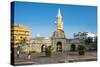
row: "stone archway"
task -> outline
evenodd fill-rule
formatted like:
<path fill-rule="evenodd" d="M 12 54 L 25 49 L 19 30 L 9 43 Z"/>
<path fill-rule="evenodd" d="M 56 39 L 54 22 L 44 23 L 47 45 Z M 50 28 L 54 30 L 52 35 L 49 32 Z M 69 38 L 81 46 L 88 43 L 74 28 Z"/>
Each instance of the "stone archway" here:
<path fill-rule="evenodd" d="M 56 51 L 58 52 L 62 52 L 62 42 L 57 42 L 56 47 Z"/>
<path fill-rule="evenodd" d="M 42 43 L 41 49 L 41 53 L 45 52 L 45 48 L 47 47 L 43 44 Z"/>
<path fill-rule="evenodd" d="M 76 51 L 76 45 L 75 44 L 71 44 L 71 49 L 69 50 L 73 51 Z"/>

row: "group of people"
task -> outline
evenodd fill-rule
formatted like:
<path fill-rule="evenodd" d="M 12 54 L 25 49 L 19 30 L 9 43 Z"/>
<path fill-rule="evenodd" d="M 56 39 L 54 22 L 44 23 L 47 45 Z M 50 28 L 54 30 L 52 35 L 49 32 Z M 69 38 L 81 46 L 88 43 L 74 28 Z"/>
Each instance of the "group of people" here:
<path fill-rule="evenodd" d="M 27 59 L 30 60 L 31 58 L 31 51 L 29 51 L 27 55 Z M 20 51 L 17 51 L 17 56 L 19 59 L 20 53 Z"/>

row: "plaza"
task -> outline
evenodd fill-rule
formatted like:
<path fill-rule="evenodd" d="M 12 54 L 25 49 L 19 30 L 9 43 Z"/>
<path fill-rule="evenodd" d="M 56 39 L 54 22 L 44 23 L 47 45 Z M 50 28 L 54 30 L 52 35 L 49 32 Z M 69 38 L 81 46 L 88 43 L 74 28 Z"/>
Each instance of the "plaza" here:
<path fill-rule="evenodd" d="M 68 28 L 67 30 L 67 27 L 69 23 L 66 20 L 66 26 L 64 24 L 63 19 L 67 20 L 66 19 L 66 18 L 62 16 L 66 14 L 63 14 L 61 9 L 59 8 L 55 10 L 57 13 L 57 15 L 55 17 L 55 21 L 54 26 L 52 26 L 54 29 L 49 28 L 50 29 L 53 31 L 51 36 L 51 33 L 47 38 L 46 36 L 42 36 L 39 34 L 38 33 L 35 37 L 31 36 L 32 34 L 36 33 L 34 32 L 35 30 L 39 32 L 40 31 L 44 33 L 42 34 L 45 34 L 44 31 L 48 31 L 48 29 L 42 29 L 42 27 L 44 27 L 47 25 L 39 25 L 39 24 L 36 26 L 32 23 L 32 24 L 28 22 L 29 23 L 24 23 L 29 25 L 29 28 L 26 24 L 26 26 L 19 24 L 21 23 L 12 25 L 11 32 L 11 53 L 13 58 L 10 58 L 13 60 L 12 64 L 15 65 L 23 65 L 40 64 L 48 64 L 59 63 L 76 62 L 92 61 L 96 61 L 97 59 L 97 35 L 93 33 L 90 33 L 90 31 L 86 32 L 87 28 L 85 31 L 76 31 L 79 33 L 74 32 L 73 33 L 74 30 L 72 28 L 74 24 L 71 24 L 71 28 Z M 68 31 L 72 30 L 73 34 L 73 38 L 68 38 L 67 34 L 66 33 L 68 29 Z M 74 29 L 77 30 L 79 30 L 79 28 Z M 85 28 L 84 25 L 82 29 Z M 39 27 L 35 29 L 34 27 L 35 27 Z M 76 23 L 77 27 L 79 26 Z M 65 30 L 64 25 L 66 28 Z M 30 36 L 30 31 L 31 33 L 31 35 Z M 22 23 L 24 24 L 23 21 Z M 64 10 L 63 12 L 65 12 Z M 47 27 L 48 28 L 48 25 Z M 47 32 L 46 33 L 47 35 Z"/>
<path fill-rule="evenodd" d="M 97 52 L 93 51 L 90 52 L 86 52 L 85 55 L 81 56 L 79 56 L 77 52 L 71 52 L 57 53 L 56 52 L 52 53 L 52 56 L 50 57 L 46 57 L 44 53 L 33 53 L 32 52 L 31 57 L 30 61 L 27 57 L 27 54 L 20 54 L 20 56 L 18 59 L 15 53 L 15 65 L 19 65 L 32 64 L 48 64 L 57 63 L 61 63 L 74 62 L 79 62 L 92 61 L 96 61 L 97 59 Z"/>
<path fill-rule="evenodd" d="M 59 63 L 74 62 L 90 61 L 96 61 L 97 59 L 97 54 L 96 50 L 91 51 L 84 51 L 86 49 L 82 48 L 84 47 L 80 48 L 79 49 L 83 49 L 84 53 L 81 56 L 78 51 L 79 51 L 78 49 L 78 48 L 80 44 L 82 47 L 82 45 L 86 47 L 85 44 L 86 44 L 84 40 L 85 39 L 67 39 L 65 35 L 63 27 L 62 18 L 61 13 L 59 8 L 58 11 L 58 12 L 56 20 L 57 21 L 56 23 L 56 27 L 54 32 L 53 33 L 52 37 L 50 38 L 40 37 L 42 36 L 38 35 L 33 39 L 28 40 L 28 43 L 23 43 L 24 46 L 20 46 L 22 47 L 19 46 L 21 48 L 23 47 L 24 48 L 20 50 L 22 50 L 21 52 L 19 51 L 18 50 L 18 46 L 16 47 L 14 47 L 14 65 L 20 65 L 35 64 L 46 64 Z M 22 42 L 24 42 L 23 40 Z M 50 47 L 52 48 L 49 48 Z"/>

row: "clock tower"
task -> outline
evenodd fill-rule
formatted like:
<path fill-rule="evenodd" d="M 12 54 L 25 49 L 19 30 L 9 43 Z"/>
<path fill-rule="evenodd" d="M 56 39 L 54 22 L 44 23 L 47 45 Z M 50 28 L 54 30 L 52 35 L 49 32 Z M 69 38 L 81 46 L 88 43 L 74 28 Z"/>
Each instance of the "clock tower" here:
<path fill-rule="evenodd" d="M 52 45 L 54 49 L 54 51 L 61 52 L 66 51 L 67 47 L 66 44 L 67 46 L 66 41 L 66 39 L 63 27 L 62 17 L 61 12 L 59 7 L 58 12 L 56 18 L 55 31 L 53 32 L 52 41 Z"/>

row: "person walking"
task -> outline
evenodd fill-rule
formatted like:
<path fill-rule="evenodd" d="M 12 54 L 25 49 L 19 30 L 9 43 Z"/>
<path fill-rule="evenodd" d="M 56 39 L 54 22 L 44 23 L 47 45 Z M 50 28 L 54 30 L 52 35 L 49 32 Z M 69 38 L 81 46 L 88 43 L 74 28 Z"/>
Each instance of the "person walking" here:
<path fill-rule="evenodd" d="M 31 51 L 29 51 L 28 54 L 28 58 L 30 61 L 31 57 Z"/>
<path fill-rule="evenodd" d="M 20 50 L 20 46 L 18 46 L 17 49 L 17 56 L 19 59 Z"/>
<path fill-rule="evenodd" d="M 17 51 L 17 56 L 19 59 L 19 51 Z"/>

